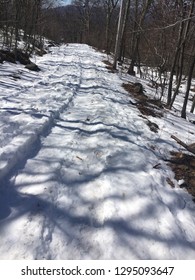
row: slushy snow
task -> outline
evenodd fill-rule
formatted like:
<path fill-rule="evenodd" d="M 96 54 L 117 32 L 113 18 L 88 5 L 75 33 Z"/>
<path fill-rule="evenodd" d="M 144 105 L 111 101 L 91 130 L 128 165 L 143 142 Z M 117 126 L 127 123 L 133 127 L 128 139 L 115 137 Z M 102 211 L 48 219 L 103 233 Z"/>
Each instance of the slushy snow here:
<path fill-rule="evenodd" d="M 124 74 L 110 73 L 103 62 L 106 56 L 86 45 L 70 44 L 51 48 L 51 53 L 35 59 L 41 70 L 39 73 L 31 72 L 18 64 L 14 65 L 7 63 L 0 65 L 0 181 L 0 259 L 44 259 L 48 260 L 75 259 L 195 259 L 195 206 L 190 195 L 184 190 L 179 188 L 172 172 L 164 160 L 172 150 L 176 150 L 181 147 L 170 137 L 172 133 L 185 141 L 187 136 L 190 143 L 195 135 L 187 132 L 195 130 L 193 125 L 167 111 L 161 119 L 148 117 L 151 121 L 155 121 L 160 129 L 158 133 L 152 132 L 136 107 L 130 103 L 131 97 L 122 87 L 122 82 L 127 82 L 129 78 Z M 171 188 L 166 179 L 171 178 L 175 184 L 175 188 Z"/>

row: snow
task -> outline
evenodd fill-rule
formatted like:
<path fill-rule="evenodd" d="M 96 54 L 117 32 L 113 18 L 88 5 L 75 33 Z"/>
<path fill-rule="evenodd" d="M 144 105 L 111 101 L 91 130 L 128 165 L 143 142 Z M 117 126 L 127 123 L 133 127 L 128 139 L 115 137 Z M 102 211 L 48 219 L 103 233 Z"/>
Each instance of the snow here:
<path fill-rule="evenodd" d="M 33 58 L 42 70 L 37 73 L 31 72 L 18 64 L 14 65 L 6 63 L 0 66 L 1 107 L 0 112 L 0 244 L 0 259 L 7 259 L 137 259 L 195 259 L 195 206 L 190 195 L 183 189 L 179 188 L 180 183 L 174 179 L 174 175 L 163 159 L 169 156 L 170 151 L 182 148 L 170 137 L 170 133 L 176 135 L 183 140 L 192 142 L 194 126 L 185 120 L 179 118 L 167 110 L 163 118 L 148 117 L 148 119 L 157 123 L 160 128 L 158 133 L 152 132 L 147 125 L 147 120 L 142 118 L 138 109 L 130 103 L 131 96 L 122 88 L 122 83 L 130 79 L 124 74 L 110 73 L 102 62 L 107 56 L 86 45 L 70 44 L 51 48 L 50 54 Z M 177 187 L 172 188 L 167 182 L 170 177 Z M 160 168 L 154 168 L 158 163 Z"/>

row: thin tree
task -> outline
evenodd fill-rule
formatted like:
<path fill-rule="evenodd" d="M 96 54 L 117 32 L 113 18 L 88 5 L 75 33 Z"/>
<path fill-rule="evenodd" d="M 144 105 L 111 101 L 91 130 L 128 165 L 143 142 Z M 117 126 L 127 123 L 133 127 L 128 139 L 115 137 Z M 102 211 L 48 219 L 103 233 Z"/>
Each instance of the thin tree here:
<path fill-rule="evenodd" d="M 116 40 L 115 49 L 113 65 L 113 69 L 116 69 L 117 65 L 117 61 L 119 57 L 120 51 L 122 44 L 122 40 L 124 31 L 125 23 L 125 16 L 127 12 L 127 9 L 128 5 L 127 5 L 129 0 L 121 0 L 121 3 L 119 16 L 118 27 L 116 36 Z"/>
<path fill-rule="evenodd" d="M 119 0 L 102 0 L 104 8 L 106 11 L 106 23 L 105 40 L 105 47 L 107 54 L 110 50 L 110 37 L 111 25 L 111 21 L 113 13 L 117 6 L 119 2 Z"/>
<path fill-rule="evenodd" d="M 147 13 L 153 1 L 154 0 L 145 0 L 143 3 L 139 18 L 138 17 L 138 10 L 140 9 L 139 2 L 138 0 L 135 0 L 135 17 L 134 22 L 133 35 L 132 40 L 133 38 L 132 47 L 131 62 L 128 70 L 128 74 L 133 75 L 134 75 L 134 67 L 139 57 L 139 48 L 140 38 L 144 21 Z"/>
<path fill-rule="evenodd" d="M 179 91 L 179 86 L 180 88 L 183 73 L 184 65 L 184 57 L 188 36 L 190 32 L 190 28 L 191 20 L 194 8 L 194 0 L 192 0 L 189 8 L 189 12 L 187 12 L 187 9 L 186 4 L 182 3 L 182 19 L 188 18 L 188 20 L 184 21 L 181 22 L 180 27 L 180 31 L 178 40 L 178 44 L 176 50 L 175 57 L 173 62 L 172 69 L 169 82 L 168 95 L 167 104 L 170 109 L 172 107 L 176 97 Z M 177 61 L 179 61 L 178 62 L 177 85 L 173 95 L 172 97 L 172 88 L 173 78 Z"/>
<path fill-rule="evenodd" d="M 191 62 L 189 70 L 187 82 L 187 86 L 185 96 L 183 105 L 181 113 L 181 117 L 184 118 L 186 118 L 186 110 L 189 97 L 189 95 L 192 79 L 193 75 L 193 71 L 195 67 L 195 42 L 194 44 L 194 53 L 192 57 L 191 58 Z"/>

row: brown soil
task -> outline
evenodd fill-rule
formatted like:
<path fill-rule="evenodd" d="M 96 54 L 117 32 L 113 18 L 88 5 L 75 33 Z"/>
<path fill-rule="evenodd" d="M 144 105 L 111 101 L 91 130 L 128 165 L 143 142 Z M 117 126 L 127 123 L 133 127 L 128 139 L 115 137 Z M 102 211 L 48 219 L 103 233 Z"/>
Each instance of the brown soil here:
<path fill-rule="evenodd" d="M 177 180 L 184 180 L 184 183 L 179 187 L 186 188 L 189 193 L 194 197 L 194 202 L 195 200 L 195 156 L 183 153 L 175 152 L 171 152 L 171 158 L 168 164 L 172 169 L 175 174 L 176 181 Z"/>
<path fill-rule="evenodd" d="M 112 63 L 107 60 L 103 60 L 103 62 L 106 66 L 106 68 L 110 71 L 108 72 L 114 73 L 119 72 L 117 70 L 113 69 L 113 67 Z"/>
<path fill-rule="evenodd" d="M 177 152 L 171 152 L 171 159 L 167 160 L 168 164 L 171 168 L 175 175 L 176 180 L 182 180 L 185 182 L 179 186 L 182 188 L 184 188 L 194 197 L 193 200 L 195 203 L 195 156 L 183 153 Z M 130 83 L 126 84 L 123 84 L 123 88 L 130 93 L 130 94 L 135 100 L 135 102 L 130 102 L 138 108 L 141 113 L 141 117 L 147 120 L 147 124 L 153 132 L 157 133 L 159 129 L 158 125 L 148 120 L 146 116 L 151 116 L 161 118 L 163 115 L 163 105 L 160 100 L 150 99 L 143 92 L 139 93 L 134 90 L 134 85 Z M 167 177 L 167 181 L 172 188 L 175 187 L 174 183 Z M 159 166 L 154 167 L 159 169 Z"/>
<path fill-rule="evenodd" d="M 129 84 L 124 84 L 122 85 L 124 89 L 130 93 L 134 98 L 136 101 L 135 105 L 137 105 L 137 107 L 143 115 L 157 117 L 161 118 L 163 115 L 162 111 L 163 107 L 162 101 L 154 99 L 149 99 L 144 93 L 144 88 L 142 92 L 138 92 L 134 89 L 136 89 L 136 84 L 128 83 Z"/>

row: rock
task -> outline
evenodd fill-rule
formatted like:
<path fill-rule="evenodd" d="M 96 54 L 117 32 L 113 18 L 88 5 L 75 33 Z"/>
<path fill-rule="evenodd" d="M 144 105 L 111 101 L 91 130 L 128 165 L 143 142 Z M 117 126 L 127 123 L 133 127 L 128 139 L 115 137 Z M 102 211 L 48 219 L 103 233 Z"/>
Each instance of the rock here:
<path fill-rule="evenodd" d="M 127 73 L 132 76 L 136 76 L 136 74 L 134 70 L 130 70 L 130 68 Z"/>
<path fill-rule="evenodd" d="M 0 59 L 3 61 L 1 62 L 5 61 L 13 63 L 17 63 L 15 61 L 15 54 L 13 52 L 6 50 L 0 50 Z"/>
<path fill-rule="evenodd" d="M 3 63 L 4 60 L 2 54 L 1 56 L 1 51 L 0 54 L 0 63 Z"/>
<path fill-rule="evenodd" d="M 31 64 L 31 62 L 29 58 L 29 55 L 25 53 L 24 54 L 21 50 L 17 50 L 16 55 L 16 60 L 20 62 L 21 64 L 26 65 Z"/>
<path fill-rule="evenodd" d="M 39 70 L 40 72 L 40 68 L 35 64 L 31 62 L 31 63 L 26 65 L 25 68 L 27 68 L 29 70 L 38 72 Z"/>
<path fill-rule="evenodd" d="M 40 49 L 42 50 L 37 49 L 36 52 L 37 55 L 42 56 L 46 54 L 47 54 L 46 50 Z"/>
<path fill-rule="evenodd" d="M 134 83 L 134 92 L 136 93 L 143 94 L 144 90 L 143 85 L 140 83 Z"/>

